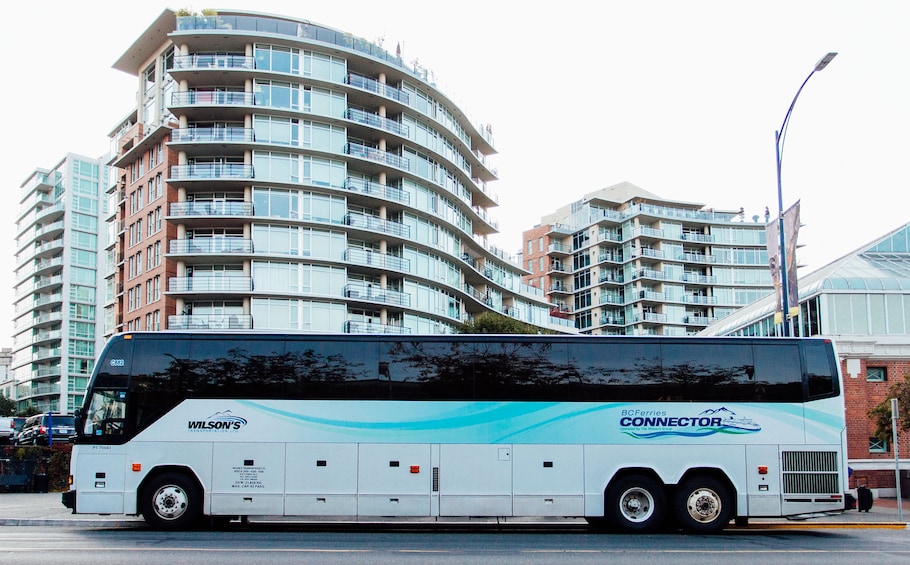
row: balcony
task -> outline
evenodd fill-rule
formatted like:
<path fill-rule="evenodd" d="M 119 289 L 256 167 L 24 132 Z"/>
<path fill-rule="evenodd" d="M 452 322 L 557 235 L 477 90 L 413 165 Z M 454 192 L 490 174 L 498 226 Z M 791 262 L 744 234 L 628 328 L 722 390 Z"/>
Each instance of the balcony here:
<path fill-rule="evenodd" d="M 685 282 L 697 284 L 716 284 L 717 280 L 715 276 L 709 276 L 700 274 L 688 273 L 684 273 L 682 277 L 682 281 Z"/>
<path fill-rule="evenodd" d="M 409 160 L 396 154 L 381 150 L 377 148 L 357 143 L 350 142 L 345 145 L 345 153 L 349 155 L 405 170 L 409 170 Z"/>
<path fill-rule="evenodd" d="M 168 291 L 172 293 L 177 292 L 183 293 L 192 292 L 251 292 L 253 288 L 252 278 L 239 276 L 222 276 L 218 277 L 202 276 L 196 276 L 194 277 L 170 277 L 168 283 Z"/>
<path fill-rule="evenodd" d="M 344 333 L 353 334 L 407 334 L 411 333 L 409 328 L 384 324 L 352 320 L 348 320 L 344 322 Z"/>
<path fill-rule="evenodd" d="M 171 106 L 175 107 L 198 106 L 254 106 L 254 94 L 241 91 L 189 91 L 187 92 L 176 92 L 172 94 Z"/>
<path fill-rule="evenodd" d="M 255 213 L 252 202 L 234 201 L 193 201 L 191 202 L 175 202 L 170 204 L 169 215 L 173 217 L 212 216 L 220 217 L 251 216 Z"/>
<path fill-rule="evenodd" d="M 248 254 L 253 252 L 253 241 L 250 239 L 229 237 L 217 238 L 199 238 L 171 240 L 169 243 L 169 254 L 211 254 L 215 255 L 232 254 Z"/>
<path fill-rule="evenodd" d="M 688 315 L 690 316 L 685 316 L 683 320 L 685 324 L 690 325 L 707 326 L 717 321 L 719 319 L 716 317 L 702 316 L 698 316 Z"/>
<path fill-rule="evenodd" d="M 572 253 L 571 248 L 568 246 L 561 243 L 554 243 L 549 243 L 548 250 L 549 253 L 555 253 L 567 255 Z"/>
<path fill-rule="evenodd" d="M 668 315 L 649 312 L 644 312 L 640 320 L 649 323 L 667 323 L 668 319 Z"/>
<path fill-rule="evenodd" d="M 665 239 L 665 232 L 661 229 L 657 229 L 643 226 L 632 230 L 632 238 L 645 237 L 650 238 Z"/>
<path fill-rule="evenodd" d="M 255 66 L 254 58 L 249 56 L 228 54 L 195 54 L 186 56 L 178 56 L 174 57 L 174 70 L 228 69 L 239 69 L 252 70 Z"/>
<path fill-rule="evenodd" d="M 573 291 L 573 287 L 568 285 L 558 284 L 554 284 L 549 287 L 548 292 L 551 293 L 560 293 L 571 294 Z"/>
<path fill-rule="evenodd" d="M 218 329 L 252 329 L 252 316 L 248 315 L 226 314 L 214 314 L 210 315 L 172 315 L 168 316 L 168 329 L 177 330 Z"/>
<path fill-rule="evenodd" d="M 402 137 L 407 137 L 409 133 L 409 127 L 391 119 L 357 109 L 349 108 L 346 112 L 346 118 L 357 123 L 368 125 L 378 129 L 387 131 Z"/>
<path fill-rule="evenodd" d="M 598 284 L 611 283 L 622 284 L 624 281 L 624 276 L 621 274 L 616 274 L 609 272 L 601 273 L 598 280 Z"/>
<path fill-rule="evenodd" d="M 713 235 L 693 232 L 684 232 L 681 237 L 682 240 L 703 243 L 712 243 L 715 241 L 715 237 Z"/>
<path fill-rule="evenodd" d="M 599 304 L 611 304 L 620 305 L 624 303 L 624 299 L 621 295 L 610 293 L 602 293 L 599 299 Z"/>
<path fill-rule="evenodd" d="M 347 263 L 380 269 L 388 269 L 406 272 L 410 272 L 410 261 L 404 258 L 372 251 L 360 248 L 347 248 L 344 253 L 343 258 Z"/>
<path fill-rule="evenodd" d="M 196 164 L 176 165 L 171 167 L 169 181 L 182 180 L 242 180 L 254 178 L 253 166 L 240 163 L 194 163 Z"/>
<path fill-rule="evenodd" d="M 711 305 L 717 304 L 717 298 L 713 296 L 689 295 L 684 295 L 682 298 L 682 302 L 690 304 L 694 304 Z"/>
<path fill-rule="evenodd" d="M 171 130 L 171 143 L 178 143 L 201 142 L 238 143 L 250 143 L 254 141 L 254 130 L 250 128 L 232 127 L 223 127 L 213 128 L 204 127 L 200 128 L 188 128 Z"/>
<path fill-rule="evenodd" d="M 663 271 L 650 269 L 641 269 L 635 273 L 633 280 L 639 278 L 643 278 L 663 280 L 667 279 L 667 275 Z"/>
<path fill-rule="evenodd" d="M 410 295 L 405 293 L 386 288 L 382 288 L 378 286 L 354 284 L 349 284 L 344 287 L 343 292 L 345 297 L 358 300 L 362 300 L 371 302 L 388 304 L 405 307 L 410 307 Z"/>
<path fill-rule="evenodd" d="M 382 233 L 405 239 L 409 238 L 410 234 L 410 229 L 407 225 L 373 216 L 356 213 L 349 213 L 345 215 L 344 222 L 347 225 L 359 229 Z"/>
<path fill-rule="evenodd" d="M 677 257 L 678 260 L 687 262 L 704 263 L 715 263 L 717 258 L 713 255 L 692 253 L 683 253 Z"/>
<path fill-rule="evenodd" d="M 21 400 L 42 396 L 54 395 L 55 396 L 60 394 L 61 388 L 59 383 L 53 384 L 43 384 L 30 386 L 26 385 L 20 386 L 17 388 L 18 398 Z M 58 376 L 60 374 L 58 369 L 57 374 Z"/>
<path fill-rule="evenodd" d="M 351 86 L 363 90 L 374 93 L 399 102 L 405 105 L 409 105 L 409 94 L 406 92 L 362 75 L 353 73 L 349 73 L 347 77 L 347 83 Z"/>
<path fill-rule="evenodd" d="M 476 300 L 481 303 L 492 307 L 493 304 L 492 299 L 489 293 L 485 291 L 482 291 L 468 284 L 464 284 L 463 288 L 462 290 Z"/>
<path fill-rule="evenodd" d="M 410 195 L 406 192 L 399 188 L 385 185 L 356 178 L 348 177 L 345 182 L 344 188 L 362 194 L 405 204 L 410 204 Z"/>

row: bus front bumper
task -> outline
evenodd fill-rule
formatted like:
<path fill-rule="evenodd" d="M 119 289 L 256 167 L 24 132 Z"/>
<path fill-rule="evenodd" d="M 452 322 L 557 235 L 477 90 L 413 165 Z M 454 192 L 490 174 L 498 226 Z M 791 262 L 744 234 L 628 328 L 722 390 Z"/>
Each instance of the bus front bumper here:
<path fill-rule="evenodd" d="M 70 490 L 62 493 L 62 504 L 67 508 L 71 508 L 74 515 L 76 512 L 76 490 Z"/>

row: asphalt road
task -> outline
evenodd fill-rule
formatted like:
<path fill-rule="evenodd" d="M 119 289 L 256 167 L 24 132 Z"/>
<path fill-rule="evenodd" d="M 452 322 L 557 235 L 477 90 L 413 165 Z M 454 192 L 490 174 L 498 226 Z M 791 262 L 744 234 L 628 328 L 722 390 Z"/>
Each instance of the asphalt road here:
<path fill-rule="evenodd" d="M 756 530 L 735 530 L 712 535 L 685 535 L 674 533 L 644 536 L 533 530 L 503 532 L 485 528 L 456 532 L 398 529 L 394 531 L 372 531 L 347 528 L 343 531 L 257 524 L 220 531 L 201 531 L 172 533 L 149 530 L 141 526 L 113 529 L 87 525 L 80 527 L 0 527 L 0 563 L 53 563 L 106 565 L 178 563 L 227 565 L 256 563 L 387 564 L 436 563 L 465 565 L 472 564 L 512 564 L 597 563 L 648 565 L 687 563 L 734 565 L 760 563 L 815 564 L 910 563 L 910 537 L 906 530 L 882 529 L 826 529 Z"/>

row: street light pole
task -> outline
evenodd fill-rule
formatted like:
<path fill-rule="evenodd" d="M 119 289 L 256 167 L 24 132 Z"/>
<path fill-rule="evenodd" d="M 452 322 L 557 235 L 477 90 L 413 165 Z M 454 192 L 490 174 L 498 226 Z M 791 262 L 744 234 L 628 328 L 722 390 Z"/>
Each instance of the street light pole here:
<path fill-rule="evenodd" d="M 815 66 L 800 86 L 789 107 L 782 124 L 779 130 L 775 131 L 777 182 L 779 213 L 779 251 L 780 259 L 779 263 L 782 300 L 782 313 L 783 337 L 790 336 L 789 307 L 789 282 L 787 276 L 786 239 L 784 229 L 784 213 L 782 192 L 781 171 L 782 153 L 789 120 L 796 102 L 805 85 L 815 73 L 824 69 L 838 53 L 829 51 Z"/>

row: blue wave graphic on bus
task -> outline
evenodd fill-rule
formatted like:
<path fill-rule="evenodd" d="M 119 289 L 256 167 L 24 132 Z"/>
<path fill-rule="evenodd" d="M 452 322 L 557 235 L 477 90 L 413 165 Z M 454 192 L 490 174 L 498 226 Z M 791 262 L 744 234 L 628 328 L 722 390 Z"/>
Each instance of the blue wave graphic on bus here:
<path fill-rule="evenodd" d="M 621 432 L 636 439 L 653 439 L 665 437 L 704 437 L 716 434 L 744 435 L 761 431 L 761 426 L 747 417 L 738 417 L 736 413 L 725 407 L 705 410 L 693 417 L 681 416 L 668 416 L 664 413 L 654 414 L 648 411 L 624 410 L 620 422 Z M 654 431 L 644 431 L 649 429 Z"/>

